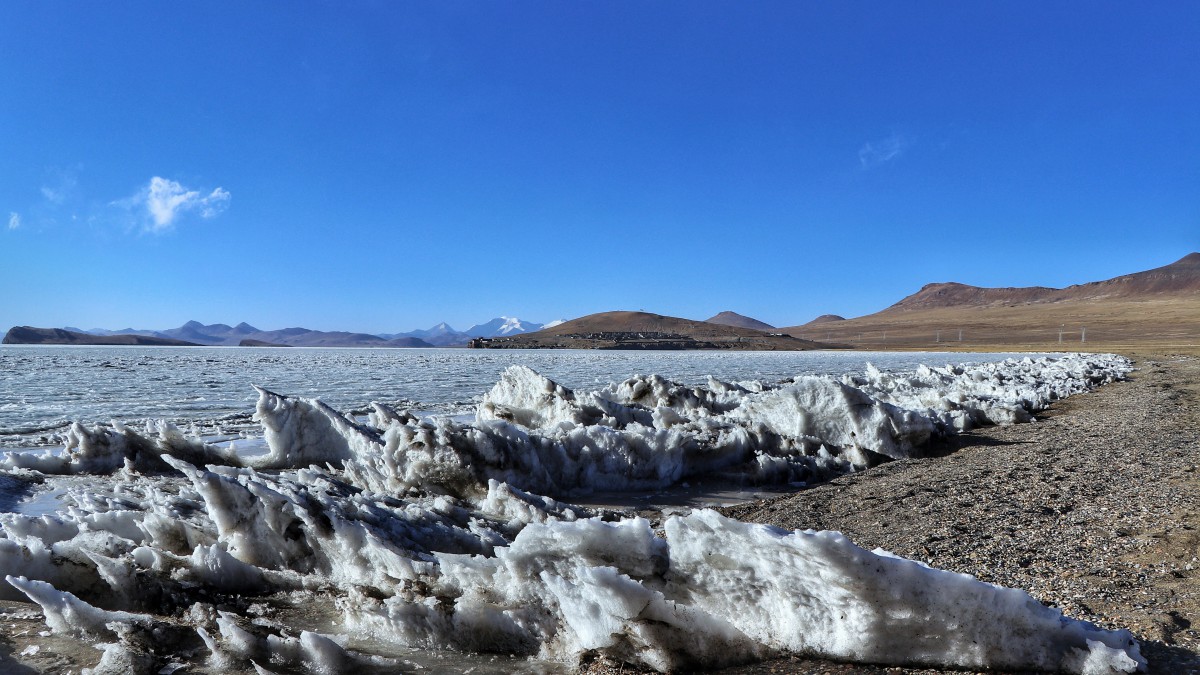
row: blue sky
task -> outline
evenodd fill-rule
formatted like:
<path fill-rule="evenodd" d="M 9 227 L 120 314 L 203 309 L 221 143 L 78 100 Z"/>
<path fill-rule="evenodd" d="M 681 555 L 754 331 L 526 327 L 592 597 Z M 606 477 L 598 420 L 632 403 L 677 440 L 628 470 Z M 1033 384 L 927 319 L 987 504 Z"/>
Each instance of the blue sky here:
<path fill-rule="evenodd" d="M 1067 285 L 1160 266 L 1200 247 L 1200 3 L 890 2 L 328 2 L 78 3 L 11 0 L 0 7 L 0 325 L 168 328 L 188 320 L 390 333 L 447 321 L 459 329 L 501 314 L 542 321 L 614 309 L 638 309 L 699 319 L 728 308 L 777 325 L 797 325 L 827 311 L 853 317 L 878 310 L 934 280 L 983 285 Z"/>

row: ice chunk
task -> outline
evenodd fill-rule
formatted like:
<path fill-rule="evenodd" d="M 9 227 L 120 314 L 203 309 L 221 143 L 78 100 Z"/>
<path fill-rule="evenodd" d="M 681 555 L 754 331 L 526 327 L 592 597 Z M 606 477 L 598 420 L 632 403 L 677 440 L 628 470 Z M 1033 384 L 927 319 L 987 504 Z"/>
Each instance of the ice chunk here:
<path fill-rule="evenodd" d="M 826 378 L 806 377 L 796 379 L 793 384 L 761 395 L 749 397 L 729 417 L 762 424 L 782 436 L 795 438 L 812 437 L 826 445 L 847 449 L 867 450 L 894 459 L 915 456 L 917 449 L 925 445 L 933 431 L 933 422 L 920 414 L 875 399 L 858 389 Z"/>
<path fill-rule="evenodd" d="M 348 613 L 354 624 L 414 644 L 450 644 L 462 649 L 536 654 L 573 664 L 586 652 L 597 652 L 662 671 L 721 666 L 782 652 L 815 654 L 835 659 L 899 665 L 934 665 L 973 668 L 1038 669 L 1085 672 L 1098 662 L 1127 673 L 1146 664 L 1128 631 L 1106 631 L 1043 606 L 1024 592 L 983 583 L 969 576 L 931 569 L 915 562 L 865 551 L 835 532 L 792 532 L 729 520 L 710 510 L 667 519 L 662 539 L 640 518 L 607 523 L 594 518 L 568 522 L 551 520 L 526 526 L 507 548 L 497 548 L 494 556 L 439 555 L 440 574 L 427 597 L 453 598 L 439 610 L 420 597 L 357 606 Z"/>
<path fill-rule="evenodd" d="M 877 663 L 937 665 L 972 668 L 1067 670 L 1086 673 L 1078 654 L 1103 654 L 1089 658 L 1124 665 L 1114 672 L 1130 672 L 1145 663 L 1129 631 L 1106 631 L 1088 623 L 1064 618 L 1060 611 L 1043 606 L 1025 592 L 982 583 L 970 576 L 928 568 L 915 562 L 865 551 L 834 532 L 787 532 L 772 527 L 740 523 L 703 510 L 686 518 L 672 518 L 664 525 L 672 556 L 667 589 L 686 596 L 698 609 L 727 618 L 754 640 L 791 651 L 817 653 L 839 659 Z M 1117 650 L 1125 660 L 1109 658 L 1109 650 Z"/>
<path fill-rule="evenodd" d="M 103 610 L 95 607 L 67 592 L 59 591 L 46 582 L 8 575 L 4 578 L 8 583 L 22 592 L 31 600 L 41 606 L 48 626 L 53 632 L 94 637 L 116 637 L 116 631 L 107 624 L 136 621 L 149 623 L 152 619 L 147 615 Z"/>
<path fill-rule="evenodd" d="M 62 452 L 46 451 L 35 453 L 9 453 L 0 458 L 0 470 L 32 469 L 46 474 L 109 474 L 126 466 L 131 470 L 150 472 L 170 471 L 170 467 L 159 459 L 164 454 L 195 463 L 216 463 L 237 466 L 239 461 L 234 452 L 185 437 L 174 425 L 161 420 L 147 423 L 144 436 L 115 421 L 111 428 L 97 427 L 90 429 L 79 423 L 73 423 L 67 433 L 65 447 Z"/>
<path fill-rule="evenodd" d="M 367 428 L 354 422 L 318 400 L 285 397 L 256 386 L 259 396 L 254 419 L 262 423 L 269 450 L 267 455 L 247 459 L 247 465 L 259 469 L 301 468 L 314 464 L 340 463 L 357 453 L 370 453 L 382 445 L 378 436 Z"/>

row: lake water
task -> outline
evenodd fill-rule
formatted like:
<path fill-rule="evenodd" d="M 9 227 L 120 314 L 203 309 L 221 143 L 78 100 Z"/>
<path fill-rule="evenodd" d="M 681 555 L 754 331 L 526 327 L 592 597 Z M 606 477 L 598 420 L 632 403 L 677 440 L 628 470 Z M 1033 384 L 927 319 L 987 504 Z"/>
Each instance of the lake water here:
<path fill-rule="evenodd" d="M 719 379 L 776 381 L 802 374 L 842 374 L 862 371 L 868 361 L 885 370 L 910 370 L 917 365 L 993 361 L 1019 355 L 1003 353 L 871 352 L 824 351 L 808 352 L 653 352 L 557 350 L 376 349 L 196 347 L 100 347 L 0 345 L 0 449 L 59 445 L 60 435 L 74 420 L 88 424 L 117 420 L 134 425 L 148 419 L 167 419 L 183 427 L 194 425 L 203 436 L 256 436 L 257 425 L 249 421 L 257 396 L 253 383 L 283 394 L 314 397 L 342 410 L 364 409 L 373 400 L 430 413 L 467 414 L 508 365 L 523 364 L 568 387 L 593 389 L 638 374 L 657 374 L 687 384 L 703 384 L 710 375 Z"/>

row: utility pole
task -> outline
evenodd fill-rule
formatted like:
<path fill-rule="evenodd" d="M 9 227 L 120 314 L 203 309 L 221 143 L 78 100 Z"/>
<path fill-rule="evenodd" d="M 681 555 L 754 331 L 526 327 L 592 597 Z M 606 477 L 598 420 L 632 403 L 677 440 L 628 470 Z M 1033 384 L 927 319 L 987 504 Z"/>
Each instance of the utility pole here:
<path fill-rule="evenodd" d="M 1062 344 L 1063 340 L 1063 331 L 1065 327 L 1065 324 L 1061 324 L 1060 327 L 1058 334 L 1058 343 Z"/>
<path fill-rule="evenodd" d="M 963 332 L 961 328 L 958 331 L 958 341 L 962 343 L 963 337 Z"/>
<path fill-rule="evenodd" d="M 1086 341 L 1086 328 L 1085 326 L 1081 326 L 1081 343 L 1085 343 Z"/>
<path fill-rule="evenodd" d="M 935 342 L 940 343 L 940 330 L 937 330 L 936 333 Z"/>

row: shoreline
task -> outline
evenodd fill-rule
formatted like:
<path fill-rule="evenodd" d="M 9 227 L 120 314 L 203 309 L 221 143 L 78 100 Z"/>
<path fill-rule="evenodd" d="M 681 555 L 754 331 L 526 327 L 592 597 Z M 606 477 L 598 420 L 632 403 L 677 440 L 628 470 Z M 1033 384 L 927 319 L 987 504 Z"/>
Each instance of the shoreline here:
<path fill-rule="evenodd" d="M 1022 589 L 1044 604 L 1059 608 L 1070 618 L 1088 620 L 1104 628 L 1128 628 L 1139 641 L 1151 674 L 1200 672 L 1200 525 L 1200 514 L 1190 505 L 1200 503 L 1200 358 L 1193 354 L 1128 354 L 1137 368 L 1128 378 L 1055 403 L 1031 424 L 986 427 L 949 438 L 942 456 L 894 461 L 789 494 L 717 509 L 725 516 L 787 529 L 837 530 L 865 549 L 880 548 L 940 569 L 970 574 L 983 581 Z M 965 671 L 922 667 L 876 666 L 792 655 L 708 672 L 730 675 L 821 673 L 879 673 L 917 675 Z M 580 671 L 589 675 L 641 672 L 603 659 L 587 663 Z"/>
<path fill-rule="evenodd" d="M 983 428 L 958 437 L 954 451 L 942 457 L 893 462 L 791 495 L 722 509 L 727 516 L 789 528 L 837 529 L 865 548 L 879 547 L 938 568 L 971 574 L 984 581 L 1023 589 L 1043 603 L 1061 608 L 1065 615 L 1109 628 L 1127 627 L 1139 639 L 1151 673 L 1200 672 L 1200 562 L 1200 515 L 1190 506 L 1200 502 L 1200 363 L 1195 357 L 1134 355 L 1136 370 L 1128 379 L 1056 403 L 1033 424 Z M 726 674 L 836 672 L 848 665 L 793 657 L 719 671 Z M 939 670 L 886 668 L 889 673 L 931 673 Z M 886 670 L 854 665 L 858 671 Z"/>

